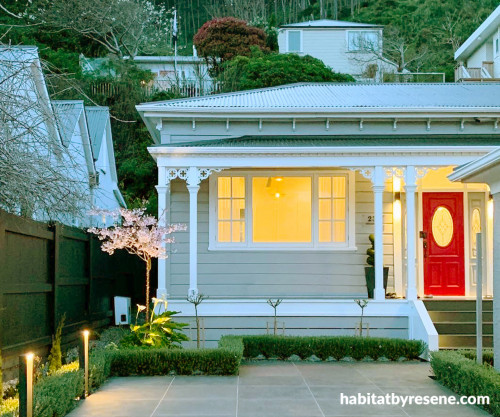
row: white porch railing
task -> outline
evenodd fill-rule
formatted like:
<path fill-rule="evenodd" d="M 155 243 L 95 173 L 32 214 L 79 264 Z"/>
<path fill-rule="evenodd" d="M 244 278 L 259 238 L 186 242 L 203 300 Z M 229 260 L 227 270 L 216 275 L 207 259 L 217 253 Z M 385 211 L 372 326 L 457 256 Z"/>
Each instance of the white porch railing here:
<path fill-rule="evenodd" d="M 494 72 L 494 63 L 490 61 L 483 61 L 481 67 L 466 67 L 462 64 L 458 66 L 455 70 L 455 81 L 490 81 L 494 80 L 493 76 Z"/>

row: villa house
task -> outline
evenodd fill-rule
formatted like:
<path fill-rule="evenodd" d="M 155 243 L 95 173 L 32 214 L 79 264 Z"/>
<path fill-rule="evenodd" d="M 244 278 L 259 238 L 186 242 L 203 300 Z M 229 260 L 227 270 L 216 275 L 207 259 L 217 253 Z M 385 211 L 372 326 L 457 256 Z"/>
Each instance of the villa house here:
<path fill-rule="evenodd" d="M 455 53 L 455 59 L 458 63 L 455 73 L 455 81 L 494 81 L 498 82 L 500 79 L 500 6 L 498 6 L 491 14 L 472 34 L 460 47 Z"/>
<path fill-rule="evenodd" d="M 466 300 L 475 294 L 476 249 L 475 232 L 484 231 L 485 296 L 492 296 L 492 204 L 486 183 L 460 184 L 447 179 L 453 168 L 483 156 L 500 145 L 498 84 L 348 84 L 306 83 L 196 98 L 139 104 L 138 109 L 155 142 L 149 149 L 158 166 L 159 216 L 164 223 L 186 223 L 189 233 L 175 233 L 176 242 L 168 260 L 160 260 L 157 295 L 169 297 L 170 308 L 190 317 L 194 312 L 185 295 L 202 293 L 210 297 L 198 308 L 205 319 L 206 341 L 215 341 L 223 333 L 260 333 L 265 331 L 267 317 L 273 314 L 266 299 L 284 299 L 277 312 L 288 334 L 353 334 L 360 311 L 352 299 L 367 298 L 365 267 L 370 233 L 375 235 L 375 292 L 365 312 L 371 335 L 423 339 L 431 349 L 469 341 L 464 334 L 438 337 L 440 311 L 434 325 L 422 299 Z M 388 290 L 384 292 L 384 268 L 388 268 Z"/>
<path fill-rule="evenodd" d="M 328 66 L 337 72 L 349 74 L 360 80 L 382 81 L 383 73 L 396 73 L 396 65 L 382 57 L 383 41 L 383 26 L 379 25 L 333 20 L 323 19 L 311 21 L 282 25 L 278 32 L 279 53 L 295 53 L 301 55 L 308 55 L 320 59 Z"/>
<path fill-rule="evenodd" d="M 3 81 L 4 95 L 11 94 L 14 98 L 10 104 L 18 118 L 9 121 L 8 128 L 15 132 L 26 146 L 32 146 L 31 152 L 49 159 L 51 168 L 65 176 L 81 197 L 78 213 L 57 213 L 57 218 L 49 218 L 39 210 L 32 213 L 34 219 L 42 221 L 54 220 L 71 226 L 86 227 L 93 225 L 111 224 L 111 219 L 96 218 L 88 213 L 93 206 L 112 210 L 126 205 L 118 188 L 109 114 L 107 107 L 86 107 L 82 100 L 51 100 L 47 88 L 37 48 L 30 46 L 0 47 L 0 75 Z M 17 90 L 21 92 L 16 96 Z"/>

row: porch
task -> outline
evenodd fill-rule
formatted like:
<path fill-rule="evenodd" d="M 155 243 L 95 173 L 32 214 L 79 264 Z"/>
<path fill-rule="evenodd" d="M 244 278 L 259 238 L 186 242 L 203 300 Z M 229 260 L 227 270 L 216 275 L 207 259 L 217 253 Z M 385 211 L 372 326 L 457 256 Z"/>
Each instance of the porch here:
<path fill-rule="evenodd" d="M 286 334 L 353 334 L 361 312 L 352 299 L 367 297 L 365 270 L 370 233 L 375 236 L 375 296 L 365 311 L 372 335 L 424 339 L 432 349 L 438 347 L 438 334 L 420 298 L 438 295 L 428 291 L 451 291 L 455 298 L 470 298 L 475 296 L 475 244 L 472 231 L 484 230 L 486 253 L 483 263 L 487 276 L 484 293 L 487 297 L 492 295 L 491 273 L 487 260 L 491 253 L 491 219 L 488 215 L 489 191 L 484 184 L 466 185 L 450 183 L 447 178 L 453 167 L 442 165 L 442 160 L 418 150 L 395 151 L 386 149 L 349 153 L 344 149 L 323 149 L 324 155 L 314 154 L 314 165 L 306 155 L 273 155 L 272 166 L 261 151 L 251 160 L 235 157 L 233 150 L 217 148 L 218 154 L 210 156 L 211 167 L 207 169 L 207 154 L 194 165 L 196 151 L 180 145 L 150 148 L 159 165 L 159 215 L 164 223 L 187 223 L 189 233 L 177 234 L 174 250 L 168 259 L 160 260 L 157 296 L 167 296 L 172 309 L 179 310 L 187 319 L 195 314 L 185 295 L 201 293 L 209 297 L 202 306 L 208 344 L 226 333 L 264 333 L 273 312 L 265 301 L 270 298 L 284 300 L 278 309 L 279 321 L 284 324 Z M 451 195 L 458 199 L 459 211 L 453 213 L 452 234 L 443 247 L 462 245 L 458 253 L 462 270 L 453 275 L 451 284 L 439 289 L 440 275 L 435 273 L 426 284 L 425 260 L 427 256 L 425 245 L 431 237 L 423 238 L 420 232 L 432 228 L 432 216 L 439 204 L 425 215 L 426 197 L 446 197 Z M 260 214 L 257 208 L 274 211 L 271 217 L 276 219 L 276 207 L 267 206 L 271 198 L 278 199 L 293 195 L 292 188 L 307 177 L 311 215 L 284 220 L 290 210 L 278 211 L 279 223 L 289 226 L 307 218 L 310 234 L 299 243 L 282 234 L 280 242 L 264 242 L 257 237 Z M 322 200 L 332 198 L 336 191 L 346 212 L 325 218 L 319 211 Z M 329 182 L 342 177 L 345 184 L 326 196 L 321 190 L 327 178 Z M 447 161 L 457 165 L 471 159 L 470 155 L 449 155 Z M 322 240 L 321 224 L 333 225 L 332 233 Z M 420 164 L 390 166 L 388 161 L 402 161 L 406 159 Z M 373 162 L 378 159 L 386 164 L 359 166 L 363 159 Z M 229 204 L 230 215 L 221 215 L 221 201 Z M 335 222 L 342 223 L 340 237 L 335 235 Z M 388 284 L 384 292 L 384 267 L 388 269 Z M 259 197 L 259 187 L 270 195 L 266 198 Z M 179 168 L 180 158 L 188 160 L 185 168 Z M 241 182 L 243 191 L 235 189 L 235 180 Z M 230 167 L 224 153 L 233 154 Z M 222 190 L 224 183 L 232 184 L 233 189 Z M 460 227 L 462 238 L 455 236 Z M 175 153 L 175 160 L 166 156 Z M 181 150 L 190 155 L 180 156 Z"/>

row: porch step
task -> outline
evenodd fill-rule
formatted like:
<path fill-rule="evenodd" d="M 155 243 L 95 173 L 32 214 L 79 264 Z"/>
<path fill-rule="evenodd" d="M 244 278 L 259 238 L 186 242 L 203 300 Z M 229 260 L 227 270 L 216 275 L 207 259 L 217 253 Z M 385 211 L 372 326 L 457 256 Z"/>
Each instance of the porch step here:
<path fill-rule="evenodd" d="M 476 344 L 476 315 L 475 311 L 476 305 L 476 300 L 423 300 L 426 307 L 439 335 L 439 345 L 441 349 L 473 348 Z M 484 347 L 492 347 L 493 339 L 493 304 L 492 300 L 483 300 L 483 343 Z"/>

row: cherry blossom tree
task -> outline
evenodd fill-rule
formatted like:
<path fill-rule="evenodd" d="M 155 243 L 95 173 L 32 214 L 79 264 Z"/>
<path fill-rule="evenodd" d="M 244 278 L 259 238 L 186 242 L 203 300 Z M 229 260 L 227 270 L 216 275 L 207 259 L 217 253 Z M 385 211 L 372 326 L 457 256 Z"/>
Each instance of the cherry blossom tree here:
<path fill-rule="evenodd" d="M 174 232 L 186 230 L 186 226 L 181 224 L 173 224 L 164 226 L 159 224 L 158 220 L 153 216 L 145 214 L 146 208 L 130 209 L 122 209 L 116 210 L 107 210 L 97 209 L 92 211 L 90 214 L 103 217 L 110 216 L 115 220 L 115 226 L 107 228 L 102 228 L 92 227 L 87 231 L 94 234 L 102 241 L 101 249 L 111 255 L 117 250 L 124 249 L 129 253 L 136 255 L 146 263 L 146 320 L 149 320 L 149 312 L 150 308 L 149 303 L 151 262 L 153 258 L 165 259 L 168 255 L 165 246 L 170 243 L 174 243 L 174 238 L 170 236 Z"/>

